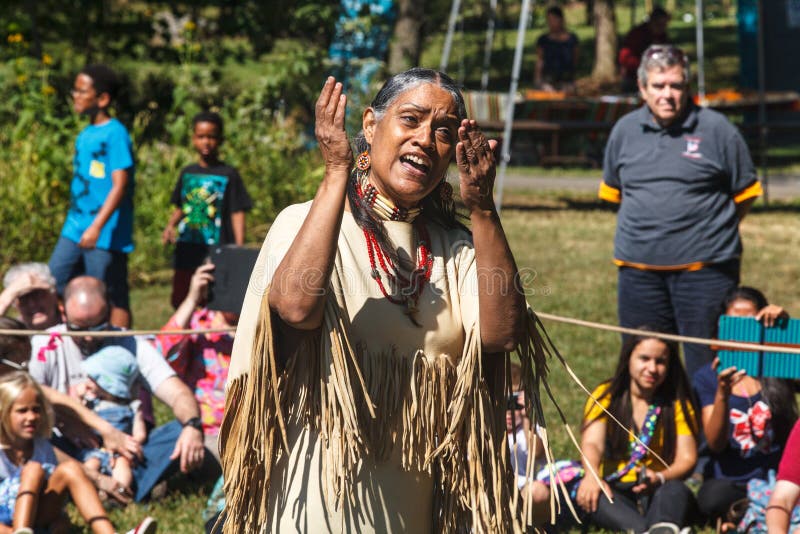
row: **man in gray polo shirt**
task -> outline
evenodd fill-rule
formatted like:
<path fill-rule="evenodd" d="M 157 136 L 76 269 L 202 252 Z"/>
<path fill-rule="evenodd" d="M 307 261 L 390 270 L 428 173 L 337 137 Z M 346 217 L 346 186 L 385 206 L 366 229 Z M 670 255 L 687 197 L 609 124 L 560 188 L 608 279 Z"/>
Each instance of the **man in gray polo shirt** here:
<path fill-rule="evenodd" d="M 645 105 L 623 117 L 612 130 L 605 152 L 603 181 L 600 186 L 599 197 L 619 205 L 613 262 L 618 266 L 618 310 L 620 325 L 627 327 L 648 326 L 658 330 L 708 338 L 715 334 L 717 320 L 726 294 L 737 286 L 742 248 L 738 225 L 762 190 L 746 145 L 736 128 L 721 114 L 695 105 L 689 98 L 689 62 L 683 51 L 668 45 L 653 45 L 645 51 L 638 71 L 639 89 Z M 683 349 L 689 375 L 713 357 L 709 347 L 687 343 Z"/>

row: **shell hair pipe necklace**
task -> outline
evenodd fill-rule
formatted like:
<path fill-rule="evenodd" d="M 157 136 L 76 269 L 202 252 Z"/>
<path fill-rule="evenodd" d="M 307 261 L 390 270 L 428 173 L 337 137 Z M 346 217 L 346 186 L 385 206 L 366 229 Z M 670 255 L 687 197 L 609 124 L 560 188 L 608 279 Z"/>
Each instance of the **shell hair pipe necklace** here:
<path fill-rule="evenodd" d="M 363 229 L 371 269 L 370 274 L 375 281 L 384 297 L 390 302 L 405 308 L 404 312 L 415 326 L 422 326 L 416 319 L 418 301 L 425 285 L 430 280 L 433 262 L 433 258 L 429 248 L 430 239 L 426 226 L 417 217 L 421 212 L 421 208 L 417 207 L 408 209 L 395 206 L 393 202 L 379 193 L 375 187 L 367 181 L 367 169 L 363 169 L 359 166 L 354 178 L 356 192 L 378 220 L 385 221 L 399 221 L 412 223 L 418 240 L 416 255 L 416 267 L 407 278 L 402 274 L 392 260 L 390 255 L 386 254 L 376 236 L 371 230 Z M 384 276 L 393 289 L 392 293 L 388 290 L 384 281 Z"/>

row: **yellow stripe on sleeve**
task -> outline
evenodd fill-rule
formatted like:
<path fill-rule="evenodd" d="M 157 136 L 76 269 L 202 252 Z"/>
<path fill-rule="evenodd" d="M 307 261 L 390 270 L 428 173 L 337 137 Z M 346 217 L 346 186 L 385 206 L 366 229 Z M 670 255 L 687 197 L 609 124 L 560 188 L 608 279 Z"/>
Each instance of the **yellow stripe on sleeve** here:
<path fill-rule="evenodd" d="M 598 193 L 599 198 L 606 201 L 614 203 L 621 203 L 621 197 L 620 190 L 616 188 L 609 186 L 605 182 L 601 182 L 600 187 Z"/>
<path fill-rule="evenodd" d="M 763 190 L 760 181 L 757 181 L 738 193 L 734 197 L 734 202 L 738 204 L 746 200 L 763 195 Z"/>

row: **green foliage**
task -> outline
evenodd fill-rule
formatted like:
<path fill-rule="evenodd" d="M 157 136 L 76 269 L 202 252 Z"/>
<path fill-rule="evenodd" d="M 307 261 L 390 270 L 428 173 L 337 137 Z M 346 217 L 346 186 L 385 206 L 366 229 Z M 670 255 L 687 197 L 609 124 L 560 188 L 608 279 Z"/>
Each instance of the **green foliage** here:
<path fill-rule="evenodd" d="M 171 251 L 160 244 L 160 236 L 172 208 L 168 201 L 182 167 L 196 160 L 190 141 L 192 116 L 203 109 L 217 110 L 225 120 L 226 139 L 221 152 L 225 161 L 238 168 L 255 203 L 248 216 L 249 238 L 253 241 L 264 237 L 266 225 L 286 205 L 311 198 L 322 175 L 317 152 L 308 150 L 304 128 L 310 114 L 298 102 L 307 101 L 318 85 L 319 55 L 315 49 L 286 41 L 269 56 L 271 67 L 243 88 L 228 81 L 220 70 L 191 63 L 170 69 L 156 65 L 143 69 L 120 69 L 127 86 L 116 113 L 131 131 L 136 153 L 135 239 L 137 248 L 129 259 L 134 280 L 150 280 L 155 273 L 168 271 Z M 0 273 L 12 263 L 25 260 L 47 260 L 68 208 L 74 140 L 86 121 L 70 111 L 68 94 L 72 73 L 58 74 L 59 64 L 48 56 L 39 61 L 20 54 L 0 65 L 0 72 L 7 73 L 0 88 L 0 185 L 0 196 L 8 200 L 0 205 L 0 218 L 3 222 L 3 247 L 0 257 Z"/>

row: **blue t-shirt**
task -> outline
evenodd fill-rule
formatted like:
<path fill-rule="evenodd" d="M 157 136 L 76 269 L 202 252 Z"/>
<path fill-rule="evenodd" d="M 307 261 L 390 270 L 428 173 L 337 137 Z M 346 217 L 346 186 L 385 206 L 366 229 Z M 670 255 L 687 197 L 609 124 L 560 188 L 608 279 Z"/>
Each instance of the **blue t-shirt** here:
<path fill-rule="evenodd" d="M 100 233 L 96 246 L 99 249 L 130 252 L 134 249 L 132 235 L 133 215 L 134 167 L 132 145 L 127 130 L 117 119 L 112 118 L 108 122 L 98 125 L 89 125 L 79 134 L 76 141 L 71 188 L 70 207 L 60 235 L 77 243 L 86 229 L 91 225 L 106 199 L 112 187 L 112 173 L 117 170 L 128 170 L 128 184 L 126 192 L 118 207 L 111 215 Z"/>
<path fill-rule="evenodd" d="M 780 460 L 782 449 L 781 445 L 775 442 L 771 411 L 760 392 L 748 398 L 734 395 L 729 397 L 729 421 L 728 425 L 729 443 L 723 452 L 711 454 L 711 461 L 706 465 L 705 477 L 745 482 L 752 478 L 767 479 L 768 469 L 776 469 Z M 693 378 L 694 387 L 701 407 L 713 405 L 717 387 L 717 377 L 710 364 L 706 364 L 697 371 Z"/>

